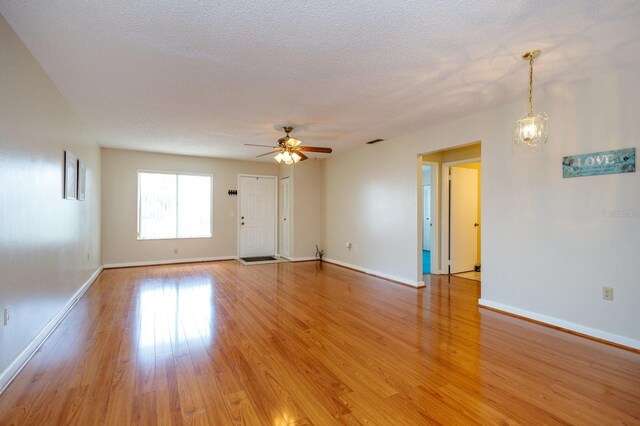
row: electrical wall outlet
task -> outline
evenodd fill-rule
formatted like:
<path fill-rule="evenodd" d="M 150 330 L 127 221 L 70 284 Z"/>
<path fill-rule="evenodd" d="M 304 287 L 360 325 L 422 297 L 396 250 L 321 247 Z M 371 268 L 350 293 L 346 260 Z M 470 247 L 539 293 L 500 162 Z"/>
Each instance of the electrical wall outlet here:
<path fill-rule="evenodd" d="M 178 254 L 178 249 L 176 248 L 174 248 L 174 254 Z"/>
<path fill-rule="evenodd" d="M 614 295 L 613 288 L 611 287 L 603 287 L 602 290 L 602 296 L 604 300 L 613 301 L 614 299 Z"/>
<path fill-rule="evenodd" d="M 8 306 L 3 309 L 3 325 L 6 326 L 9 324 L 10 318 L 10 311 L 11 307 L 9 306 Z"/>
<path fill-rule="evenodd" d="M 353 249 L 352 248 L 352 244 L 351 242 L 347 242 L 346 244 L 346 248 L 349 250 Z"/>

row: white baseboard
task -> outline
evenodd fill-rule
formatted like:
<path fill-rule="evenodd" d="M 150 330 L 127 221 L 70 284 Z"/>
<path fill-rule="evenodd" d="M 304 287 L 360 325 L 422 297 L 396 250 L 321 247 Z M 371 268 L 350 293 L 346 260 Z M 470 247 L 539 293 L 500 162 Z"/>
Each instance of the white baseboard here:
<path fill-rule="evenodd" d="M 142 266 L 164 265 L 167 264 L 190 263 L 198 262 L 217 261 L 238 259 L 238 256 L 220 256 L 218 257 L 195 258 L 185 259 L 178 259 L 160 260 L 150 261 L 130 262 L 120 263 L 106 264 L 102 266 L 106 269 Z"/>
<path fill-rule="evenodd" d="M 571 322 L 518 308 L 484 299 L 478 299 L 478 305 L 530 319 L 564 329 L 627 347 L 640 350 L 640 341 L 595 329 Z"/>
<path fill-rule="evenodd" d="M 0 394 L 2 394 L 6 388 L 23 368 L 57 326 L 64 318 L 70 310 L 94 282 L 103 270 L 101 265 L 76 292 L 62 308 L 45 326 L 41 331 L 4 371 L 0 375 Z"/>
<path fill-rule="evenodd" d="M 299 258 L 292 257 L 288 257 L 277 254 L 276 257 L 287 260 L 291 262 L 302 262 L 306 261 L 319 260 L 315 257 L 297 257 Z"/>
<path fill-rule="evenodd" d="M 356 265 L 351 264 L 333 259 L 325 258 L 324 261 L 330 263 L 349 268 L 361 272 L 381 278 L 405 284 L 412 287 L 419 288 L 426 286 L 423 281 L 411 280 L 407 280 L 407 279 L 369 269 Z"/>

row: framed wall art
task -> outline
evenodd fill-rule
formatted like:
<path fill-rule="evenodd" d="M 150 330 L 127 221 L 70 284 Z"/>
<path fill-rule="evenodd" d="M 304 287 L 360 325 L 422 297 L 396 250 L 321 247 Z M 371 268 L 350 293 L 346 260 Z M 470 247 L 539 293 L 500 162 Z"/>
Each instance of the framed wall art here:
<path fill-rule="evenodd" d="M 86 165 L 84 161 L 78 159 L 77 168 L 77 200 L 81 201 L 85 200 L 86 184 Z"/>
<path fill-rule="evenodd" d="M 614 150 L 577 155 L 563 157 L 562 163 L 563 171 L 563 178 L 604 175 L 609 174 L 631 173 L 636 171 L 636 148 L 628 148 L 624 149 Z"/>
<path fill-rule="evenodd" d="M 77 195 L 77 176 L 78 178 L 77 170 L 78 160 L 76 156 L 69 151 L 65 151 L 65 161 L 64 184 L 64 199 L 76 199 Z"/>

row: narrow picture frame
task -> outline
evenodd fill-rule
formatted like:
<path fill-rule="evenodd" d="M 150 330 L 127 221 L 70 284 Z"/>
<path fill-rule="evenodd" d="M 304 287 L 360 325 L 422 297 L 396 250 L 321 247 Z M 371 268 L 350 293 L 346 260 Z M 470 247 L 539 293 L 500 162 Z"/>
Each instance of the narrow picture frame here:
<path fill-rule="evenodd" d="M 86 189 L 86 165 L 84 161 L 78 158 L 77 165 L 77 200 L 81 201 L 85 201 Z"/>
<path fill-rule="evenodd" d="M 72 200 L 77 198 L 77 166 L 78 160 L 76 156 L 69 151 L 65 151 L 64 186 L 64 198 Z"/>

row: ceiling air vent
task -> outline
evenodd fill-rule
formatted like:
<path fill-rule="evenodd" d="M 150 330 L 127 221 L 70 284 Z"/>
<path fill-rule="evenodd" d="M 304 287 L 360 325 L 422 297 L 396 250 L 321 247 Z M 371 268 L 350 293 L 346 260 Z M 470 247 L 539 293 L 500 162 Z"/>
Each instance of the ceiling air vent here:
<path fill-rule="evenodd" d="M 380 142 L 381 142 L 385 139 L 376 139 L 366 142 L 366 144 L 374 144 Z"/>

